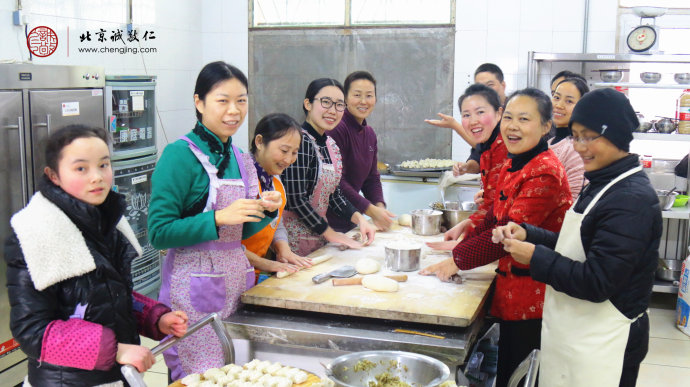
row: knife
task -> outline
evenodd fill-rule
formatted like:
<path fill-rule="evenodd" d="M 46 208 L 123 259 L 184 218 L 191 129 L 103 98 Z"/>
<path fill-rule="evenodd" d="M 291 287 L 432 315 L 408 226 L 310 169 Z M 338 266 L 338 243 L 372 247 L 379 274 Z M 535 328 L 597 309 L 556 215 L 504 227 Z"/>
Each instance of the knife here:
<path fill-rule="evenodd" d="M 362 285 L 362 277 L 358 277 L 354 278 L 349 278 L 333 279 L 332 282 L 333 286 L 357 285 Z M 384 277 L 390 278 L 399 282 L 406 282 L 408 278 L 407 275 L 390 275 Z"/>

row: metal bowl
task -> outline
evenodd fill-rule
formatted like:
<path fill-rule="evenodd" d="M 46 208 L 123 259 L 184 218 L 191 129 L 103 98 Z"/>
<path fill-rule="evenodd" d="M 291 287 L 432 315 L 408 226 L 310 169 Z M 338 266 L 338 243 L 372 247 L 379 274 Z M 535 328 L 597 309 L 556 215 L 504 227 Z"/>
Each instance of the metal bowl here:
<path fill-rule="evenodd" d="M 394 271 L 402 271 L 406 272 L 420 270 L 421 251 L 422 245 L 415 243 L 405 246 L 401 243 L 397 243 L 394 245 L 388 246 L 384 246 L 385 252 L 385 265 L 387 269 Z"/>
<path fill-rule="evenodd" d="M 623 76 L 623 74 L 621 70 L 599 70 L 600 73 L 600 77 L 603 82 L 609 83 L 613 83 L 617 82 L 621 80 Z"/>
<path fill-rule="evenodd" d="M 447 229 L 449 229 L 453 227 L 462 221 L 468 218 L 474 211 L 463 211 L 461 207 L 461 203 L 456 201 L 445 201 L 445 208 L 441 209 L 442 213 L 442 220 L 441 225 Z"/>
<path fill-rule="evenodd" d="M 653 84 L 659 82 L 661 78 L 661 73 L 655 72 L 644 72 L 640 74 L 640 79 L 645 83 L 649 83 Z"/>
<path fill-rule="evenodd" d="M 654 123 L 654 126 L 657 131 L 661 133 L 669 134 L 674 132 L 677 128 L 677 123 L 673 120 L 669 118 L 664 118 Z"/>
<path fill-rule="evenodd" d="M 392 377 L 397 377 L 403 382 L 416 387 L 433 386 L 438 386 L 450 377 L 450 371 L 447 365 L 438 360 L 428 356 L 414 353 L 399 351 L 366 351 L 351 353 L 335 358 L 327 367 L 328 377 L 334 381 L 336 386 L 351 387 L 368 387 L 370 382 L 376 383 L 376 377 L 386 373 Z M 369 367 L 362 367 L 365 363 Z"/>
<path fill-rule="evenodd" d="M 659 265 L 656 272 L 656 277 L 659 279 L 669 281 L 676 281 L 680 279 L 680 275 L 683 261 L 674 259 L 659 259 Z"/>
<path fill-rule="evenodd" d="M 678 193 L 676 192 L 671 192 L 667 190 L 657 190 L 656 191 L 659 201 L 662 210 L 669 210 L 672 208 L 675 198 Z"/>
<path fill-rule="evenodd" d="M 674 76 L 674 80 L 679 84 L 690 84 L 690 73 L 675 73 Z"/>
<path fill-rule="evenodd" d="M 440 211 L 428 209 L 411 210 L 411 216 L 412 220 L 411 222 L 413 233 L 417 235 L 435 235 L 440 233 L 440 229 L 442 217 L 442 212 Z"/>
<path fill-rule="evenodd" d="M 635 132 L 644 133 L 645 133 L 652 129 L 653 125 L 653 122 L 644 121 L 640 121 L 640 126 L 638 126 L 635 130 Z"/>

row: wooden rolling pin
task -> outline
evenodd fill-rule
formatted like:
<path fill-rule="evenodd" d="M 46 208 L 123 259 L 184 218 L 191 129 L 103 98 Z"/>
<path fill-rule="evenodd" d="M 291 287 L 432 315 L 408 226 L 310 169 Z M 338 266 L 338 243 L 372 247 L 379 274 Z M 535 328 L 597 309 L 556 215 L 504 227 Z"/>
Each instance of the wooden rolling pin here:
<path fill-rule="evenodd" d="M 353 278 L 349 278 L 333 279 L 332 282 L 333 286 L 357 285 L 361 285 L 363 277 L 357 277 Z M 392 279 L 399 282 L 406 282 L 408 278 L 407 275 L 390 275 L 385 277 Z"/>

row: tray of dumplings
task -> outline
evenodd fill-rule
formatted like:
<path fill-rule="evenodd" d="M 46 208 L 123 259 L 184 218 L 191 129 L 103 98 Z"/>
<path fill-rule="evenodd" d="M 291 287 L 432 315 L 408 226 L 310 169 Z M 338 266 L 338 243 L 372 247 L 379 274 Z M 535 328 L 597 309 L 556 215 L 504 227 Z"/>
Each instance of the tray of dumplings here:
<path fill-rule="evenodd" d="M 173 383 L 168 387 L 294 387 L 328 387 L 334 385 L 329 380 L 323 381 L 317 376 L 301 369 L 288 366 L 284 366 L 277 362 L 263 361 L 255 359 L 242 366 L 234 364 L 229 364 L 219 368 L 212 368 L 201 374 L 191 374 Z"/>

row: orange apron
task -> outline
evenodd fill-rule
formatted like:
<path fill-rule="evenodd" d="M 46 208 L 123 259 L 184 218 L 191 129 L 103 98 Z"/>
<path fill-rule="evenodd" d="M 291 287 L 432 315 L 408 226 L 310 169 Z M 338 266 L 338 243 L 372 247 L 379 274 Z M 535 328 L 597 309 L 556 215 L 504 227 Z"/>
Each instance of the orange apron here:
<path fill-rule="evenodd" d="M 246 247 L 246 249 L 256 254 L 261 257 L 265 257 L 268 250 L 273 240 L 277 228 L 281 220 L 284 208 L 286 204 L 286 197 L 285 190 L 280 180 L 277 176 L 273 176 L 273 184 L 276 191 L 280 192 L 282 201 L 281 207 L 279 209 L 278 215 L 274 220 L 261 230 L 250 237 L 246 239 L 242 240 L 242 244 Z M 261 186 L 259 183 L 259 192 L 261 192 Z"/>

